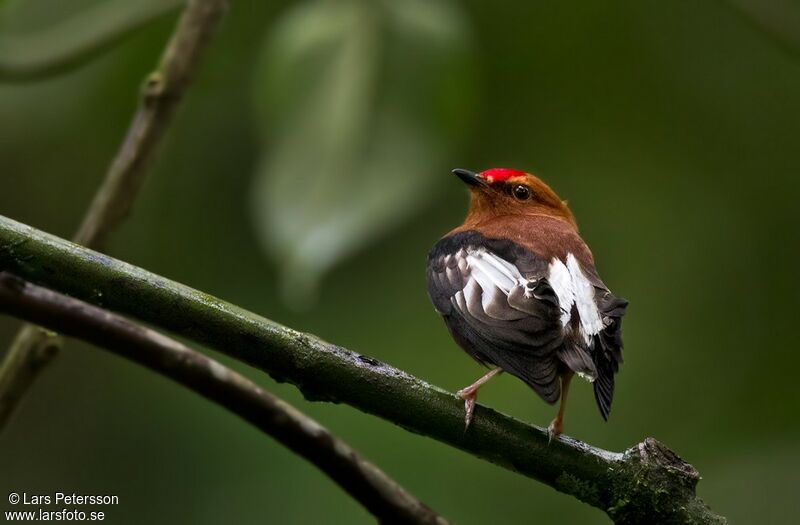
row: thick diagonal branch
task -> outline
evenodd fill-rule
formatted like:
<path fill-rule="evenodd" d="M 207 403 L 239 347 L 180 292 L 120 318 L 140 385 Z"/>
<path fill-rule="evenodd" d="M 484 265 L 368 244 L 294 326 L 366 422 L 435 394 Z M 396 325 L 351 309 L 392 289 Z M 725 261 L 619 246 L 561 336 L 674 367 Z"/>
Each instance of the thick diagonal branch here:
<path fill-rule="evenodd" d="M 165 49 L 158 67 L 148 78 L 144 86 L 140 103 L 124 139 L 74 238 L 76 242 L 85 246 L 102 250 L 109 236 L 129 214 L 141 186 L 175 112 L 184 95 L 207 43 L 223 16 L 229 0 L 189 0 Z M 4 427 L 17 404 L 34 381 L 38 372 L 52 359 L 61 343 L 56 336 L 31 326 L 21 328 L 0 367 L 0 431 Z M 40 351 L 44 346 L 52 350 L 47 352 Z"/>
<path fill-rule="evenodd" d="M 664 446 L 650 438 L 622 453 L 608 452 L 563 436 L 548 445 L 547 432 L 478 405 L 472 425 L 464 432 L 462 403 L 453 395 L 383 363 L 278 324 L 209 295 L 0 216 L 0 267 L 25 279 L 177 333 L 266 371 L 276 380 L 294 383 L 309 400 L 343 402 L 415 432 L 438 440 L 509 469 L 542 482 L 607 512 L 618 523 L 725 523 L 696 496 L 697 471 Z"/>
<path fill-rule="evenodd" d="M 277 397 L 263 390 L 250 380 L 210 358 L 170 338 L 118 315 L 50 290 L 29 283 L 9 274 L 0 272 L 0 311 L 86 341 L 151 369 L 181 384 L 238 415 L 319 468 L 382 522 L 417 524 L 446 525 L 447 521 L 415 498 L 376 466 L 363 458 L 345 442 L 331 434 L 326 428 Z"/>

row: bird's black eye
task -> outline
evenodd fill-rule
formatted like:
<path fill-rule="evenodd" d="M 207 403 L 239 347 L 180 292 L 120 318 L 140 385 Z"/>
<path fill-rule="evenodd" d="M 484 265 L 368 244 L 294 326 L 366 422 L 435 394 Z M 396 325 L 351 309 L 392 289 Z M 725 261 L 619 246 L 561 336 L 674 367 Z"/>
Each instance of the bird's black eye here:
<path fill-rule="evenodd" d="M 531 195 L 531 191 L 527 186 L 523 185 L 515 185 L 512 189 L 512 193 L 515 198 L 520 201 L 524 201 L 530 199 Z"/>

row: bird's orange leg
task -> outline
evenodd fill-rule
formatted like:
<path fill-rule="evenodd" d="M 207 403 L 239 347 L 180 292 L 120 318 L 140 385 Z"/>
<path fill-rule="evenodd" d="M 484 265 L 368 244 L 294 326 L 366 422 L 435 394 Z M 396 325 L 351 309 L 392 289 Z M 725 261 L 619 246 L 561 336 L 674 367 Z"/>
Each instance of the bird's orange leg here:
<path fill-rule="evenodd" d="M 569 370 L 561 376 L 561 393 L 559 409 L 555 418 L 550 424 L 547 429 L 549 441 L 563 433 L 563 422 L 567 396 L 570 382 L 574 374 L 574 371 Z"/>
<path fill-rule="evenodd" d="M 480 387 L 496 375 L 502 372 L 502 369 L 498 367 L 490 371 L 469 386 L 456 392 L 457 396 L 464 400 L 465 404 L 465 428 L 468 428 L 472 419 L 477 398 L 477 392 Z"/>

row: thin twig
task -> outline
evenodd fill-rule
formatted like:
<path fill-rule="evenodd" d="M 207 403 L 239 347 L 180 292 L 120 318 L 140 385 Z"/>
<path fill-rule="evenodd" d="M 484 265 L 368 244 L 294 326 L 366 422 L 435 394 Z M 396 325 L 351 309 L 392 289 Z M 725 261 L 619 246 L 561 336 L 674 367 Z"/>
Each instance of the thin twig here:
<path fill-rule="evenodd" d="M 127 0 L 118 0 L 92 5 L 81 12 L 48 28 L 29 34 L 16 35 L 0 34 L 0 82 L 27 82 L 43 80 L 71 71 L 112 48 L 134 32 L 153 21 L 174 11 L 183 4 L 184 0 L 152 0 L 131 2 Z"/>
<path fill-rule="evenodd" d="M 109 236 L 129 214 L 139 190 L 169 126 L 173 116 L 184 95 L 201 56 L 227 8 L 228 0 L 189 0 L 166 47 L 158 67 L 149 77 L 144 86 L 140 104 L 125 138 L 73 240 L 85 246 L 102 250 Z M 37 374 L 56 353 L 44 354 L 35 350 L 45 343 L 42 331 L 23 327 L 0 367 L 0 432 L 8 421 L 16 405 L 36 378 Z M 57 348 L 61 344 L 48 336 L 52 347 Z"/>
<path fill-rule="evenodd" d="M 800 4 L 792 0 L 784 0 L 765 2 L 761 0 L 722 0 L 723 5 L 727 6 L 730 10 L 744 22 L 764 37 L 776 48 L 795 61 L 800 60 Z"/>
<path fill-rule="evenodd" d="M 77 243 L 97 249 L 103 249 L 109 235 L 128 215 L 149 166 L 157 152 L 174 114 L 186 91 L 201 56 L 227 8 L 228 0 L 190 0 L 187 5 L 167 46 L 157 70 L 148 77 L 143 90 L 141 103 L 120 149 L 112 163 L 103 185 L 96 195 L 74 239 Z"/>
<path fill-rule="evenodd" d="M 277 380 L 294 383 L 309 400 L 341 402 L 393 422 L 418 434 L 428 436 L 541 482 L 605 511 L 616 523 L 725 523 L 725 519 L 713 513 L 696 495 L 697 471 L 665 446 L 650 438 L 621 453 L 608 452 L 562 435 L 548 444 L 548 432 L 478 405 L 472 425 L 465 433 L 463 425 L 463 403 L 455 396 L 386 364 L 283 326 L 194 289 L 0 216 L 0 268 L 33 282 L 172 331 L 264 370 Z"/>
<path fill-rule="evenodd" d="M 384 523 L 430 524 L 446 525 L 447 521 L 418 500 L 376 466 L 362 457 L 345 442 L 331 434 L 326 428 L 277 397 L 265 391 L 248 379 L 218 362 L 168 337 L 120 316 L 78 300 L 27 282 L 9 274 L 0 272 L 0 311 L 86 341 L 146 367 L 181 384 L 238 415 L 316 466 Z"/>

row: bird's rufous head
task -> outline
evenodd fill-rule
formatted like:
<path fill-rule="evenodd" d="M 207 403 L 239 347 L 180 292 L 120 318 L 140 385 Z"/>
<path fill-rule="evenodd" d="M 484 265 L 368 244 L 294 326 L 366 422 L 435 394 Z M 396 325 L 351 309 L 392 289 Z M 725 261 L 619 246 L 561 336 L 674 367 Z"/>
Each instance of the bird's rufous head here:
<path fill-rule="evenodd" d="M 468 220 L 477 221 L 500 216 L 517 215 L 548 215 L 565 219 L 575 225 L 575 219 L 566 202 L 561 200 L 549 186 L 536 176 L 518 170 L 503 168 L 494 168 L 478 173 L 462 169 L 456 169 L 452 172 L 471 187 L 471 200 Z"/>

